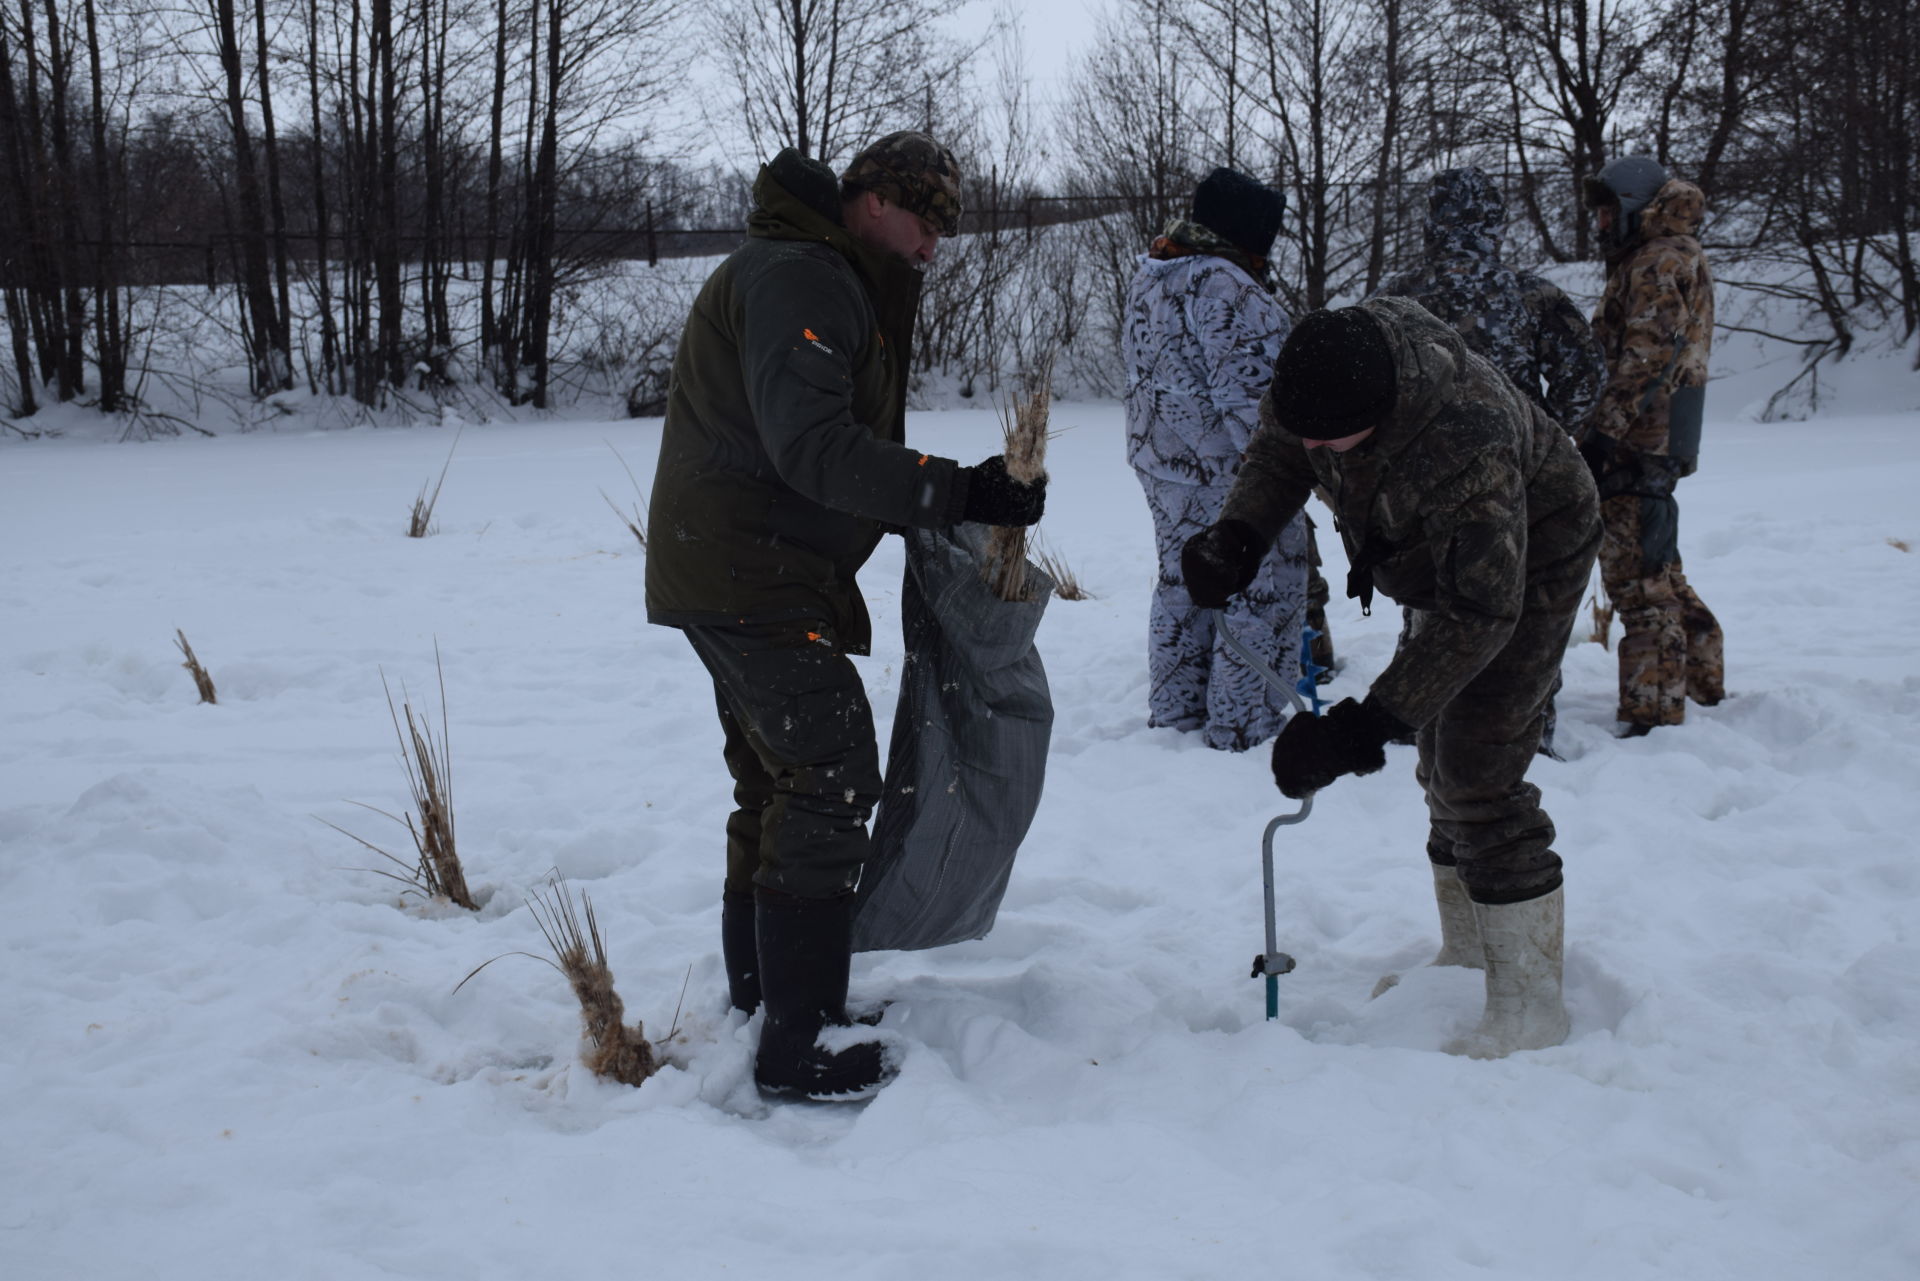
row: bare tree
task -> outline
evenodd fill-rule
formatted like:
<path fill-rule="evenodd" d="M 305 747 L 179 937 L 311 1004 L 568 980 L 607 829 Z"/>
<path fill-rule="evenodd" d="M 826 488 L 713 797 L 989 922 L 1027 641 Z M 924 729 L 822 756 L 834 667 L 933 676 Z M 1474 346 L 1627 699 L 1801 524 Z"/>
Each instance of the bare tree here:
<path fill-rule="evenodd" d="M 960 86 L 966 65 L 986 41 L 962 42 L 941 36 L 938 23 L 962 7 L 962 0 L 725 0 L 710 7 L 705 31 L 721 67 L 735 87 L 747 140 L 760 157 L 791 145 L 805 155 L 830 162 L 848 155 L 875 135 L 905 127 L 929 127 L 938 102 Z"/>
<path fill-rule="evenodd" d="M 1616 115 L 1645 89 L 1639 77 L 1652 49 L 1665 37 L 1667 26 L 1656 9 L 1633 0 L 1464 0 L 1471 12 L 1484 20 L 1498 35 L 1483 48 L 1482 72 L 1491 82 L 1507 86 L 1511 154 L 1521 173 L 1524 206 L 1544 249 L 1559 261 L 1586 259 L 1592 255 L 1591 228 L 1580 207 L 1580 180 L 1606 163 L 1615 135 Z"/>

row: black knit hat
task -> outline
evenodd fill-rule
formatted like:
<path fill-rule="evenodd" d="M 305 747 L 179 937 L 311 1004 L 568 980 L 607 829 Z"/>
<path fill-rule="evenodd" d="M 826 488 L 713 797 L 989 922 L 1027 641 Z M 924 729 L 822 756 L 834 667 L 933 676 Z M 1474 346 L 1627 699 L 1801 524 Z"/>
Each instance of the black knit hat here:
<path fill-rule="evenodd" d="M 1319 310 L 1306 315 L 1292 330 L 1277 358 L 1270 393 L 1275 418 L 1283 429 L 1304 440 L 1334 440 L 1358 433 L 1383 422 L 1397 401 L 1396 370 L 1393 354 L 1379 321 L 1362 306 L 1333 310 Z"/>
<path fill-rule="evenodd" d="M 1254 258 L 1267 258 L 1282 224 L 1285 200 L 1281 192 L 1264 186 L 1247 175 L 1224 167 L 1214 169 L 1195 189 L 1191 214 L 1195 221 L 1224 238 Z"/>

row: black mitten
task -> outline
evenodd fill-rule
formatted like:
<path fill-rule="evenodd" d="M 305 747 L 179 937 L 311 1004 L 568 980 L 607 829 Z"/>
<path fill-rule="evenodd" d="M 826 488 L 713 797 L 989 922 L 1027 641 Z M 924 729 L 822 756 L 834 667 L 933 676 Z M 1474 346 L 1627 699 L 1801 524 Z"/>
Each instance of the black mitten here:
<path fill-rule="evenodd" d="M 1008 472 L 1004 456 L 996 455 L 971 468 L 962 468 L 960 474 L 966 486 L 962 520 L 1009 528 L 1031 526 L 1042 518 L 1045 502 L 1046 477 L 1044 473 L 1030 484 L 1015 480 Z"/>
<path fill-rule="evenodd" d="M 1194 606 L 1211 609 L 1225 608 L 1229 598 L 1244 589 L 1254 578 L 1269 547 L 1250 524 L 1236 519 L 1224 519 L 1201 531 L 1186 542 L 1181 551 L 1181 570 L 1187 592 Z"/>
<path fill-rule="evenodd" d="M 1385 765 L 1384 744 L 1407 733 L 1409 728 L 1369 700 L 1365 704 L 1348 698 L 1330 708 L 1324 716 L 1296 715 L 1288 721 L 1275 741 L 1272 753 L 1272 768 L 1278 788 L 1290 798 L 1301 799 L 1346 774 L 1366 775 L 1377 771 Z"/>

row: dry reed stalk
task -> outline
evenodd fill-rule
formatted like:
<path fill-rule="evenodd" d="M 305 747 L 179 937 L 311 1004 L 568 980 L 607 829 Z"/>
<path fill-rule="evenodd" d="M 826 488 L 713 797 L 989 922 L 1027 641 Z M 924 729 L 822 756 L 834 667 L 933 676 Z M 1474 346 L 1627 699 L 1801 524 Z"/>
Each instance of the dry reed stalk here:
<path fill-rule="evenodd" d="M 624 1024 L 624 1005 L 616 991 L 590 898 L 582 891 L 578 913 L 565 883 L 557 878 L 551 883 L 548 898 L 535 891 L 528 906 L 553 952 L 558 967 L 567 978 L 581 1006 L 585 1030 L 594 1047 L 584 1062 L 596 1075 L 637 1087 L 660 1068 L 659 1060 L 639 1021 L 629 1027 Z"/>
<path fill-rule="evenodd" d="M 428 719 L 416 713 L 405 696 L 397 709 L 383 671 L 383 684 L 414 806 L 413 811 L 402 817 L 363 803 L 364 807 L 404 825 L 416 850 L 413 864 L 332 823 L 327 824 L 364 847 L 390 860 L 407 874 L 399 875 L 379 868 L 369 869 L 398 881 L 431 898 L 443 898 L 466 910 L 480 909 L 468 887 L 457 848 L 451 782 L 450 749 L 443 669 L 436 641 L 435 650 L 443 722 L 437 739 Z"/>
<path fill-rule="evenodd" d="M 176 646 L 183 653 L 185 660 L 182 665 L 192 675 L 199 694 L 199 702 L 206 704 L 217 704 L 216 691 L 211 676 L 197 658 L 190 644 L 181 629 L 176 629 Z"/>
<path fill-rule="evenodd" d="M 646 525 L 648 520 L 645 500 L 633 471 L 618 450 L 607 441 L 603 441 L 614 454 L 628 475 L 635 492 L 635 506 L 631 514 L 621 508 L 603 489 L 599 490 L 603 498 L 634 536 L 643 550 L 647 547 Z"/>
<path fill-rule="evenodd" d="M 463 427 L 458 430 L 441 473 L 434 483 L 430 494 L 424 484 L 411 509 L 407 537 L 422 538 L 436 530 L 432 525 L 432 514 L 462 432 Z"/>
<path fill-rule="evenodd" d="M 1049 420 L 1053 360 L 1051 355 L 1036 368 L 1027 382 L 1027 391 L 1001 412 L 1005 448 L 1004 455 L 1010 478 L 1031 485 L 1045 474 L 1044 462 Z M 1031 590 L 1027 580 L 1027 530 L 1023 527 L 992 527 L 983 574 L 998 598 L 1009 602 L 1030 600 Z"/>
<path fill-rule="evenodd" d="M 646 519 L 644 513 L 637 508 L 630 514 L 617 505 L 602 488 L 600 494 L 617 517 L 636 539 L 640 547 L 644 550 L 647 544 L 645 530 Z"/>
<path fill-rule="evenodd" d="M 1592 619 L 1589 639 L 1602 645 L 1604 649 L 1610 649 L 1610 628 L 1614 615 L 1614 608 L 1610 601 L 1603 605 L 1600 594 L 1596 593 L 1590 600 Z"/>
<path fill-rule="evenodd" d="M 1049 548 L 1036 548 L 1034 556 L 1037 565 L 1055 581 L 1054 595 L 1061 600 L 1075 601 L 1092 599 L 1092 595 L 1079 583 L 1075 574 L 1059 556 Z"/>

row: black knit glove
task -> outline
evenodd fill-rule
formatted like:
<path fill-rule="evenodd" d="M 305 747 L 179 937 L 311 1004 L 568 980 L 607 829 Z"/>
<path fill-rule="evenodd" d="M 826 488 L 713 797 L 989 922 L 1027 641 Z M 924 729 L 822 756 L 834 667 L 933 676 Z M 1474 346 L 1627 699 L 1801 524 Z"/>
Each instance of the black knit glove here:
<path fill-rule="evenodd" d="M 1349 698 L 1331 707 L 1324 716 L 1296 715 L 1285 724 L 1272 749 L 1272 770 L 1279 789 L 1290 798 L 1301 799 L 1346 774 L 1366 775 L 1377 771 L 1385 765 L 1384 744 L 1407 733 L 1409 727 L 1370 701 L 1363 703 Z"/>
<path fill-rule="evenodd" d="M 1253 580 L 1268 549 L 1267 544 L 1250 524 L 1236 519 L 1223 519 L 1191 537 L 1182 548 L 1180 564 L 1187 594 L 1196 607 L 1212 609 L 1224 608 L 1230 597 L 1240 592 Z"/>
<path fill-rule="evenodd" d="M 960 469 L 959 476 L 966 485 L 962 520 L 1003 527 L 1022 527 L 1034 525 L 1042 518 L 1045 502 L 1046 477 L 1044 473 L 1031 484 L 1020 482 L 1009 475 L 1003 455 L 993 455 L 974 467 Z"/>

